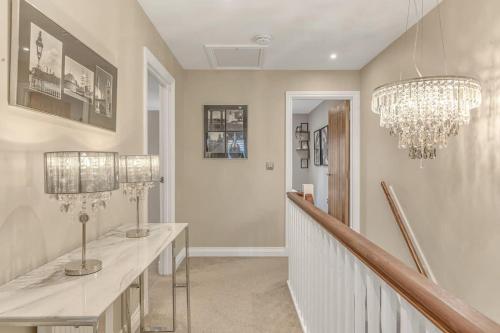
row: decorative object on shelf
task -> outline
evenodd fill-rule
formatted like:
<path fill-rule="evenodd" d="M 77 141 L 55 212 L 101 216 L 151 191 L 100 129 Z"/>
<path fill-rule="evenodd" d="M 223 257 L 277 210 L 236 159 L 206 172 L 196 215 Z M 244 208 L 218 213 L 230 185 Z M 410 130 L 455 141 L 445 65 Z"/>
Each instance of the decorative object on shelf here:
<path fill-rule="evenodd" d="M 81 152 L 62 151 L 58 152 L 48 152 L 44 154 L 45 176 L 45 193 L 52 195 L 61 202 L 61 212 L 69 212 L 78 209 L 78 219 L 82 226 L 82 255 L 81 260 L 71 262 L 65 266 L 65 274 L 73 276 L 80 276 L 94 273 L 102 269 L 102 264 L 100 260 L 86 258 L 86 223 L 90 220 L 89 212 L 93 212 L 99 209 L 104 209 L 113 191 L 119 188 L 118 163 L 118 153 L 112 152 Z"/>
<path fill-rule="evenodd" d="M 310 155 L 309 143 L 310 139 L 309 124 L 307 123 L 300 123 L 295 130 L 295 137 L 298 141 L 298 146 L 296 149 L 297 152 L 302 153 L 301 162 L 301 168 L 308 168 L 309 163 L 308 162 Z M 304 155 L 302 155 L 305 154 L 305 158 Z"/>
<path fill-rule="evenodd" d="M 247 119 L 248 105 L 204 105 L 204 158 L 248 159 L 247 128 Z"/>
<path fill-rule="evenodd" d="M 418 77 L 407 80 L 402 80 L 380 86 L 374 90 L 372 98 L 372 111 L 380 116 L 380 126 L 388 128 L 391 135 L 398 137 L 398 148 L 403 149 L 408 149 L 410 159 L 435 159 L 437 148 L 446 148 L 449 137 L 458 135 L 460 127 L 469 123 L 471 110 L 479 107 L 481 103 L 481 84 L 473 78 L 460 76 L 451 76 L 447 74 L 446 54 L 441 19 L 440 4 L 437 8 L 439 18 L 441 38 L 444 59 L 445 75 L 423 77 L 416 62 L 416 53 L 419 37 L 419 31 L 423 29 L 423 10 L 421 10 L 421 20 L 417 23 L 413 54 L 413 61 Z M 408 7 L 408 17 L 411 5 L 409 0 Z M 408 20 L 407 22 L 406 32 L 408 32 Z"/>
<path fill-rule="evenodd" d="M 13 0 L 12 5 L 11 48 L 10 103 L 17 106 L 22 106 L 35 110 L 114 131 L 116 130 L 117 68 L 112 65 L 25 0 Z"/>
<path fill-rule="evenodd" d="M 321 134 L 320 130 L 316 130 L 313 134 L 314 146 L 314 165 L 319 166 L 321 165 L 322 158 L 321 157 Z"/>
<path fill-rule="evenodd" d="M 301 168 L 305 169 L 308 168 L 308 164 L 309 160 L 304 158 L 302 159 L 301 160 Z"/>
<path fill-rule="evenodd" d="M 328 166 L 328 126 L 324 126 L 324 127 L 320 129 L 321 145 L 320 144 L 321 154 L 321 165 L 326 166 Z"/>
<path fill-rule="evenodd" d="M 127 197 L 128 195 L 130 201 L 136 203 L 136 228 L 127 231 L 126 236 L 130 238 L 137 238 L 144 237 L 149 235 L 149 229 L 141 228 L 140 223 L 140 201 L 144 199 L 147 191 L 153 187 L 156 183 L 161 181 L 159 157 L 158 155 L 124 155 L 120 157 L 120 183 L 122 184 L 123 192 Z"/>

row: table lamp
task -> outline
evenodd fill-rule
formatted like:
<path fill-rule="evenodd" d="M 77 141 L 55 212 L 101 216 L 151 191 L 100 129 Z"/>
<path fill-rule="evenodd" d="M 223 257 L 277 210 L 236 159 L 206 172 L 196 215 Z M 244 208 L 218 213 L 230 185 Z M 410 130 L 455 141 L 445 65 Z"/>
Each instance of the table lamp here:
<path fill-rule="evenodd" d="M 101 152 L 83 151 L 79 152 L 69 151 L 61 151 L 59 152 L 48 152 L 44 154 L 45 174 L 45 193 L 52 195 L 61 202 L 61 212 L 69 212 L 78 209 L 78 219 L 82 226 L 82 249 L 81 260 L 72 261 L 65 266 L 65 275 L 78 276 L 92 274 L 102 269 L 102 264 L 100 260 L 86 258 L 86 224 L 90 218 L 88 213 L 105 207 L 111 195 L 111 191 L 119 189 L 119 158 L 118 153 L 110 152 Z"/>
<path fill-rule="evenodd" d="M 143 199 L 146 192 L 153 187 L 156 182 L 160 182 L 161 178 L 160 176 L 159 159 L 159 155 L 124 155 L 120 157 L 120 183 L 122 183 L 123 193 L 128 196 L 130 201 L 136 203 L 136 228 L 126 232 L 126 236 L 130 238 L 137 238 L 149 236 L 149 229 L 140 227 L 140 201 Z"/>

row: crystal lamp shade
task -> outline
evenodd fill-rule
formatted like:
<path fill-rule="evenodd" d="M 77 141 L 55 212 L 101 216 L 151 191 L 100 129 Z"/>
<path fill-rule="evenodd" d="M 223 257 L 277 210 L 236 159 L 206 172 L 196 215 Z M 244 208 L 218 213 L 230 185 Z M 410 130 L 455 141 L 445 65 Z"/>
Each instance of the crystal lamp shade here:
<path fill-rule="evenodd" d="M 119 158 L 118 153 L 112 152 L 76 152 L 62 151 L 60 152 L 48 152 L 44 154 L 45 166 L 45 192 L 49 194 L 87 194 L 101 192 L 109 192 L 119 188 L 119 178 L 118 174 L 119 164 Z"/>
<path fill-rule="evenodd" d="M 159 155 L 124 155 L 120 157 L 120 183 L 148 183 L 159 182 L 161 177 L 160 178 Z"/>
<path fill-rule="evenodd" d="M 398 144 L 399 148 L 408 150 L 411 159 L 435 159 L 437 148 L 445 148 L 449 137 L 457 135 L 461 126 L 469 123 L 470 117 L 470 110 L 479 107 L 481 103 L 481 87 L 479 81 L 466 77 L 442 76 L 440 77 L 423 77 L 384 85 L 374 90 L 372 98 L 372 111 L 380 116 L 380 126 L 389 129 L 391 135 L 397 136 L 399 140 Z"/>

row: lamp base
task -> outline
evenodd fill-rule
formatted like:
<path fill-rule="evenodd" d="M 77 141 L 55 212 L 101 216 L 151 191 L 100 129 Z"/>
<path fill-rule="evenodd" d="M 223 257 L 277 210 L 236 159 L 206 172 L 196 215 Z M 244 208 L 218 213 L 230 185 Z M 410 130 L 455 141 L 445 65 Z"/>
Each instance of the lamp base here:
<path fill-rule="evenodd" d="M 128 230 L 126 233 L 126 237 L 129 238 L 140 238 L 148 236 L 150 232 L 149 229 L 131 229 L 133 230 Z"/>
<path fill-rule="evenodd" d="M 69 262 L 65 267 L 65 274 L 69 276 L 80 276 L 92 274 L 101 270 L 102 268 L 102 261 L 94 259 L 89 259 L 84 262 L 80 260 Z"/>

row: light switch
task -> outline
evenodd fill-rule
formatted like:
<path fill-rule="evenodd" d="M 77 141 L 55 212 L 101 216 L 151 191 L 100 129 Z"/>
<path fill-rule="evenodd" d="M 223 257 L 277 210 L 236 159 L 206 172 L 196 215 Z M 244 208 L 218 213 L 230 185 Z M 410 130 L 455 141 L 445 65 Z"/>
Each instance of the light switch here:
<path fill-rule="evenodd" d="M 274 170 L 274 162 L 266 162 L 266 170 Z"/>

